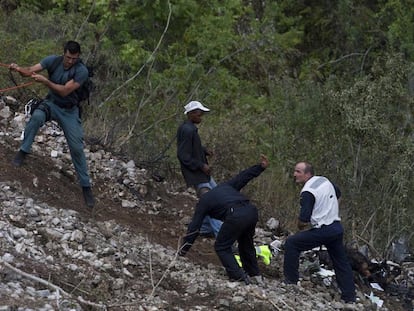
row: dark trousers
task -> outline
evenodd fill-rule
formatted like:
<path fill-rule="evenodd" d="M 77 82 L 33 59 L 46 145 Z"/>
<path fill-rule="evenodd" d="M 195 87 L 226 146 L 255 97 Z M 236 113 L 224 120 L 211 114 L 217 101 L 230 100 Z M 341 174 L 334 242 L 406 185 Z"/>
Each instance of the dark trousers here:
<path fill-rule="evenodd" d="M 249 204 L 244 205 L 238 205 L 229 208 L 225 219 L 217 236 L 214 247 L 217 254 L 230 279 L 243 279 L 245 272 L 250 276 L 260 275 L 256 255 L 253 239 L 254 237 L 256 224 L 258 220 L 258 212 L 256 206 Z M 237 239 L 238 243 L 239 253 L 243 268 L 243 270 L 238 264 L 232 251 L 232 246 Z"/>
<path fill-rule="evenodd" d="M 86 187 L 90 186 L 90 180 L 87 167 L 87 163 L 84 151 L 83 130 L 79 116 L 79 111 L 77 106 L 70 109 L 65 109 L 61 108 L 50 101 L 46 100 L 46 103 L 49 107 L 52 120 L 56 120 L 63 131 L 67 141 L 69 148 L 73 164 L 75 169 L 81 186 Z M 36 109 L 30 119 L 26 126 L 24 134 L 24 139 L 20 148 L 23 152 L 30 153 L 32 144 L 39 129 L 46 121 L 46 116 L 45 112 L 39 109 Z"/>
<path fill-rule="evenodd" d="M 343 228 L 340 222 L 335 222 L 330 225 L 299 232 L 287 238 L 284 247 L 284 275 L 286 283 L 296 283 L 299 278 L 298 269 L 300 252 L 312 249 L 321 245 L 325 245 L 332 261 L 338 285 L 341 291 L 341 298 L 346 301 L 355 301 L 355 285 L 353 279 L 353 273 L 349 262 L 346 253 L 343 243 Z"/>

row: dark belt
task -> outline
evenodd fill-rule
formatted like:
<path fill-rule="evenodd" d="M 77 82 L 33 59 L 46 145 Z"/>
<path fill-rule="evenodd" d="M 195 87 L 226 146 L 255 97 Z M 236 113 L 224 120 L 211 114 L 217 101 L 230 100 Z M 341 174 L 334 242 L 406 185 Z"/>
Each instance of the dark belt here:
<path fill-rule="evenodd" d="M 323 227 L 332 225 L 336 223 L 337 223 L 341 222 L 337 220 L 335 222 L 334 220 L 331 224 L 327 225 L 324 225 L 326 224 L 321 225 L 321 229 Z"/>
<path fill-rule="evenodd" d="M 231 207 L 242 207 L 250 204 L 250 201 L 234 201 L 236 202 L 232 202 L 228 205 Z"/>
<path fill-rule="evenodd" d="M 47 99 L 52 101 L 53 103 L 61 108 L 66 109 L 71 109 L 75 106 L 77 106 L 77 104 L 72 102 L 61 103 L 56 101 L 51 100 L 49 95 L 47 95 L 46 98 Z"/>
<path fill-rule="evenodd" d="M 246 206 L 250 204 L 250 202 L 248 201 L 236 201 L 238 202 L 233 202 L 229 204 L 228 210 L 229 212 L 233 212 L 235 208 L 238 208 Z"/>
<path fill-rule="evenodd" d="M 61 108 L 66 109 L 72 109 L 75 105 L 76 107 L 76 104 L 70 103 L 54 103 Z"/>

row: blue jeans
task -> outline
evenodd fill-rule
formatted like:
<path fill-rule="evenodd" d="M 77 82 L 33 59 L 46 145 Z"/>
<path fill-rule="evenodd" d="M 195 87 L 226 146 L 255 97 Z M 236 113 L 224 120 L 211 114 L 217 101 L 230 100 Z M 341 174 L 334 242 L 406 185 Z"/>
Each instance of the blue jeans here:
<path fill-rule="evenodd" d="M 50 109 L 51 120 L 56 120 L 63 131 L 67 141 L 72 159 L 81 187 L 90 187 L 90 182 L 85 154 L 83 148 L 84 147 L 83 140 L 83 130 L 79 116 L 79 110 L 77 106 L 70 109 L 65 109 L 61 108 L 50 101 L 46 99 L 45 103 Z M 35 137 L 40 127 L 43 126 L 46 121 L 46 116 L 45 112 L 36 108 L 25 128 L 23 141 L 20 148 L 24 152 L 29 153 Z"/>
<path fill-rule="evenodd" d="M 223 222 L 217 219 L 213 218 L 209 216 L 205 216 L 200 231 L 201 234 L 213 234 L 216 238 L 219 232 Z M 210 177 L 210 181 L 205 183 L 197 184 L 196 188 L 197 193 L 199 189 L 204 188 L 212 189 L 216 187 L 217 185 L 213 177 Z"/>
<path fill-rule="evenodd" d="M 355 285 L 353 279 L 353 274 L 352 269 L 347 257 L 345 249 L 343 245 L 343 229 L 341 223 L 337 221 L 330 225 L 299 232 L 293 235 L 288 237 L 284 245 L 284 272 L 285 282 L 290 283 L 296 283 L 299 278 L 298 268 L 300 252 L 309 250 L 322 245 L 325 245 L 332 261 L 338 285 L 341 291 L 341 298 L 346 301 L 355 301 Z"/>
<path fill-rule="evenodd" d="M 216 239 L 214 247 L 216 252 L 230 279 L 238 280 L 243 278 L 245 272 L 250 276 L 255 276 L 260 274 L 256 254 L 253 237 L 254 238 L 256 224 L 258 220 L 258 212 L 256 206 L 249 204 L 242 205 L 236 205 L 233 207 L 229 207 L 226 217 L 219 233 Z M 239 253 L 243 269 L 238 264 L 232 251 L 232 246 L 236 240 L 238 243 Z"/>

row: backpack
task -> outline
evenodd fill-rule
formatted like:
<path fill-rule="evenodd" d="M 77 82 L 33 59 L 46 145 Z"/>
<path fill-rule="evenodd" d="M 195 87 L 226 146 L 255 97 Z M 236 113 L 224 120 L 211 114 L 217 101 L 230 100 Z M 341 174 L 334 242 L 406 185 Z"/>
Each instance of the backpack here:
<path fill-rule="evenodd" d="M 77 103 L 78 104 L 83 101 L 87 100 L 89 105 L 89 100 L 90 94 L 94 88 L 93 81 L 90 79 L 94 76 L 93 67 L 91 66 L 87 66 L 83 63 L 82 59 L 79 59 L 79 62 L 85 65 L 88 70 L 88 77 L 86 81 L 76 90 L 74 92 L 74 96 Z M 58 56 L 60 57 L 55 58 L 48 72 L 49 78 L 51 75 L 56 69 L 61 62 L 63 62 L 63 56 Z M 73 79 L 75 75 L 76 71 L 76 70 L 73 65 L 70 69 L 68 77 L 69 80 Z"/>

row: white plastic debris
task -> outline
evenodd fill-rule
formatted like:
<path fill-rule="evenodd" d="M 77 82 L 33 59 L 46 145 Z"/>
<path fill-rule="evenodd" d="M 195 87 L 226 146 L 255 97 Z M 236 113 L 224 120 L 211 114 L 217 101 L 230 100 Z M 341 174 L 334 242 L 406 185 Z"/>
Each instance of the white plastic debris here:
<path fill-rule="evenodd" d="M 369 296 L 367 295 L 365 295 L 366 297 L 370 299 L 372 303 L 376 304 L 378 308 L 381 308 L 383 304 L 384 301 L 378 297 L 373 294 L 373 292 L 371 292 Z"/>
<path fill-rule="evenodd" d="M 370 286 L 374 289 L 381 291 L 385 291 L 384 290 L 378 283 L 370 283 Z"/>
<path fill-rule="evenodd" d="M 328 270 L 323 268 L 319 268 L 321 269 L 317 272 L 320 276 L 325 277 L 330 277 L 335 275 L 335 274 L 332 270 Z"/>
<path fill-rule="evenodd" d="M 270 243 L 270 245 L 271 251 L 273 256 L 277 256 L 281 249 L 280 248 L 282 244 L 283 243 L 279 240 L 275 240 Z"/>

